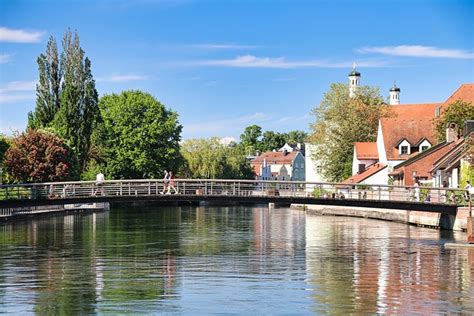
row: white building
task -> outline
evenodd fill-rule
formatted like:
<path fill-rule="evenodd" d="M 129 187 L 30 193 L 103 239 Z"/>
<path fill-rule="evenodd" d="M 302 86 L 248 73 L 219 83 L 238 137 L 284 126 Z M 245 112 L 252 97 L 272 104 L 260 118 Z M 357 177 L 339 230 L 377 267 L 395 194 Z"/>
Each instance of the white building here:
<path fill-rule="evenodd" d="M 251 164 L 258 180 L 271 180 L 294 181 L 305 181 L 305 160 L 303 155 L 298 151 L 294 151 L 290 152 L 286 151 L 282 152 L 278 151 L 276 152 L 267 152 L 262 154 L 252 161 Z"/>

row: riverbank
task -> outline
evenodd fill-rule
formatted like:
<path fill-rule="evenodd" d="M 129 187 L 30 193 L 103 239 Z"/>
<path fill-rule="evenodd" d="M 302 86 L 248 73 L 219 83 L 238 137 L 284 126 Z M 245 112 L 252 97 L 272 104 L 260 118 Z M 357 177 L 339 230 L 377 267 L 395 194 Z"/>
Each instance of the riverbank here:
<path fill-rule="evenodd" d="M 18 220 L 28 218 L 37 217 L 41 217 L 59 215 L 82 212 L 87 213 L 97 212 L 110 210 L 110 204 L 106 202 L 104 203 L 93 203 L 71 204 L 53 205 L 31 206 L 8 208 L 0 208 L 0 222 L 3 221 Z"/>
<path fill-rule="evenodd" d="M 412 225 L 422 226 L 455 231 L 466 231 L 467 227 L 467 218 L 469 214 L 469 210 L 466 206 L 458 208 L 457 215 L 451 215 L 427 212 L 376 208 L 349 207 L 343 206 L 312 205 L 296 204 L 292 204 L 290 208 L 297 209 L 305 209 L 307 214 L 358 217 L 368 218 L 405 223 Z"/>

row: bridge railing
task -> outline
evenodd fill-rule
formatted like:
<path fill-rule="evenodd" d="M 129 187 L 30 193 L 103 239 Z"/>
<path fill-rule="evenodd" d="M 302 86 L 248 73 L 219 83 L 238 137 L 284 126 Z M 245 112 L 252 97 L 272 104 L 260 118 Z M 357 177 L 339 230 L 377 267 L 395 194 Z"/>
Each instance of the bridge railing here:
<path fill-rule="evenodd" d="M 425 203 L 441 203 L 461 205 L 466 204 L 468 197 L 465 190 L 450 188 L 402 186 L 384 185 L 371 185 L 309 182 L 299 181 L 230 180 L 206 179 L 175 179 L 170 183 L 166 183 L 161 179 L 148 179 L 144 180 L 108 180 L 98 186 L 95 181 L 58 182 L 44 183 L 0 185 L 0 200 L 58 199 L 85 198 L 99 196 L 156 196 L 170 194 L 195 195 L 244 196 L 266 196 L 311 197 L 325 199 L 346 199 L 369 200 L 405 201 Z"/>

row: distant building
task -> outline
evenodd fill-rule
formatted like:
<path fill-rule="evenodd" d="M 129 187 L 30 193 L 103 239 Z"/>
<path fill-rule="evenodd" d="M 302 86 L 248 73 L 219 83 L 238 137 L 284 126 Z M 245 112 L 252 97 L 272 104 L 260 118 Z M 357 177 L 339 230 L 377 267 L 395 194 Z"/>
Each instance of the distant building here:
<path fill-rule="evenodd" d="M 288 152 L 298 151 L 301 152 L 302 155 L 305 156 L 305 144 L 299 143 L 292 144 L 284 143 L 286 144 L 279 149 L 280 152 L 284 152 L 285 150 Z"/>
<path fill-rule="evenodd" d="M 258 180 L 270 180 L 293 181 L 305 181 L 305 160 L 301 152 L 295 150 L 290 152 L 283 150 L 285 151 L 266 152 L 260 155 L 250 162 Z"/>

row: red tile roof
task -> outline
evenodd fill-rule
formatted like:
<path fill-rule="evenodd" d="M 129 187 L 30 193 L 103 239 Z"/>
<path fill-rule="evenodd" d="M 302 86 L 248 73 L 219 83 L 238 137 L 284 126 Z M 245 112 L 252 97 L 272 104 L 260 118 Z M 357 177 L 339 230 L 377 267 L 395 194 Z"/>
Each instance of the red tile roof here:
<path fill-rule="evenodd" d="M 442 105 L 439 103 L 432 103 L 430 104 L 415 104 L 395 105 L 391 107 L 393 117 L 380 119 L 386 154 L 388 160 L 406 160 L 410 155 L 400 155 L 397 145 L 403 137 L 413 146 L 425 137 L 432 145 L 436 143 L 435 131 L 433 124 L 433 120 L 435 117 L 435 109 Z"/>
<path fill-rule="evenodd" d="M 373 160 L 378 160 L 377 142 L 356 142 L 354 143 L 357 157 L 357 159 L 362 160 L 366 159 Z"/>
<path fill-rule="evenodd" d="M 385 164 L 380 163 L 376 163 L 372 165 L 371 165 L 365 169 L 362 173 L 358 173 L 345 180 L 341 182 L 342 184 L 359 183 L 373 175 L 387 167 Z"/>
<path fill-rule="evenodd" d="M 284 165 L 291 165 L 296 156 L 299 152 L 298 151 L 288 152 L 287 153 L 276 151 L 278 152 L 266 152 L 257 157 L 251 161 L 251 165 L 257 175 L 260 175 L 259 169 L 263 164 L 264 160 L 266 160 L 267 165 L 273 165 L 277 164 Z"/>
<path fill-rule="evenodd" d="M 444 142 L 434 146 L 427 150 L 409 159 L 394 167 L 393 171 L 389 173 L 389 176 L 403 176 L 403 185 L 409 186 L 414 185 L 413 173 L 416 172 L 416 177 L 421 178 L 431 179 L 432 177 L 430 170 L 436 160 L 445 155 L 451 150 L 455 147 L 455 142 L 448 143 Z"/>
<path fill-rule="evenodd" d="M 470 102 L 474 103 L 474 83 L 470 83 L 466 84 L 462 84 L 443 104 L 443 108 L 460 99 L 466 102 Z"/>

